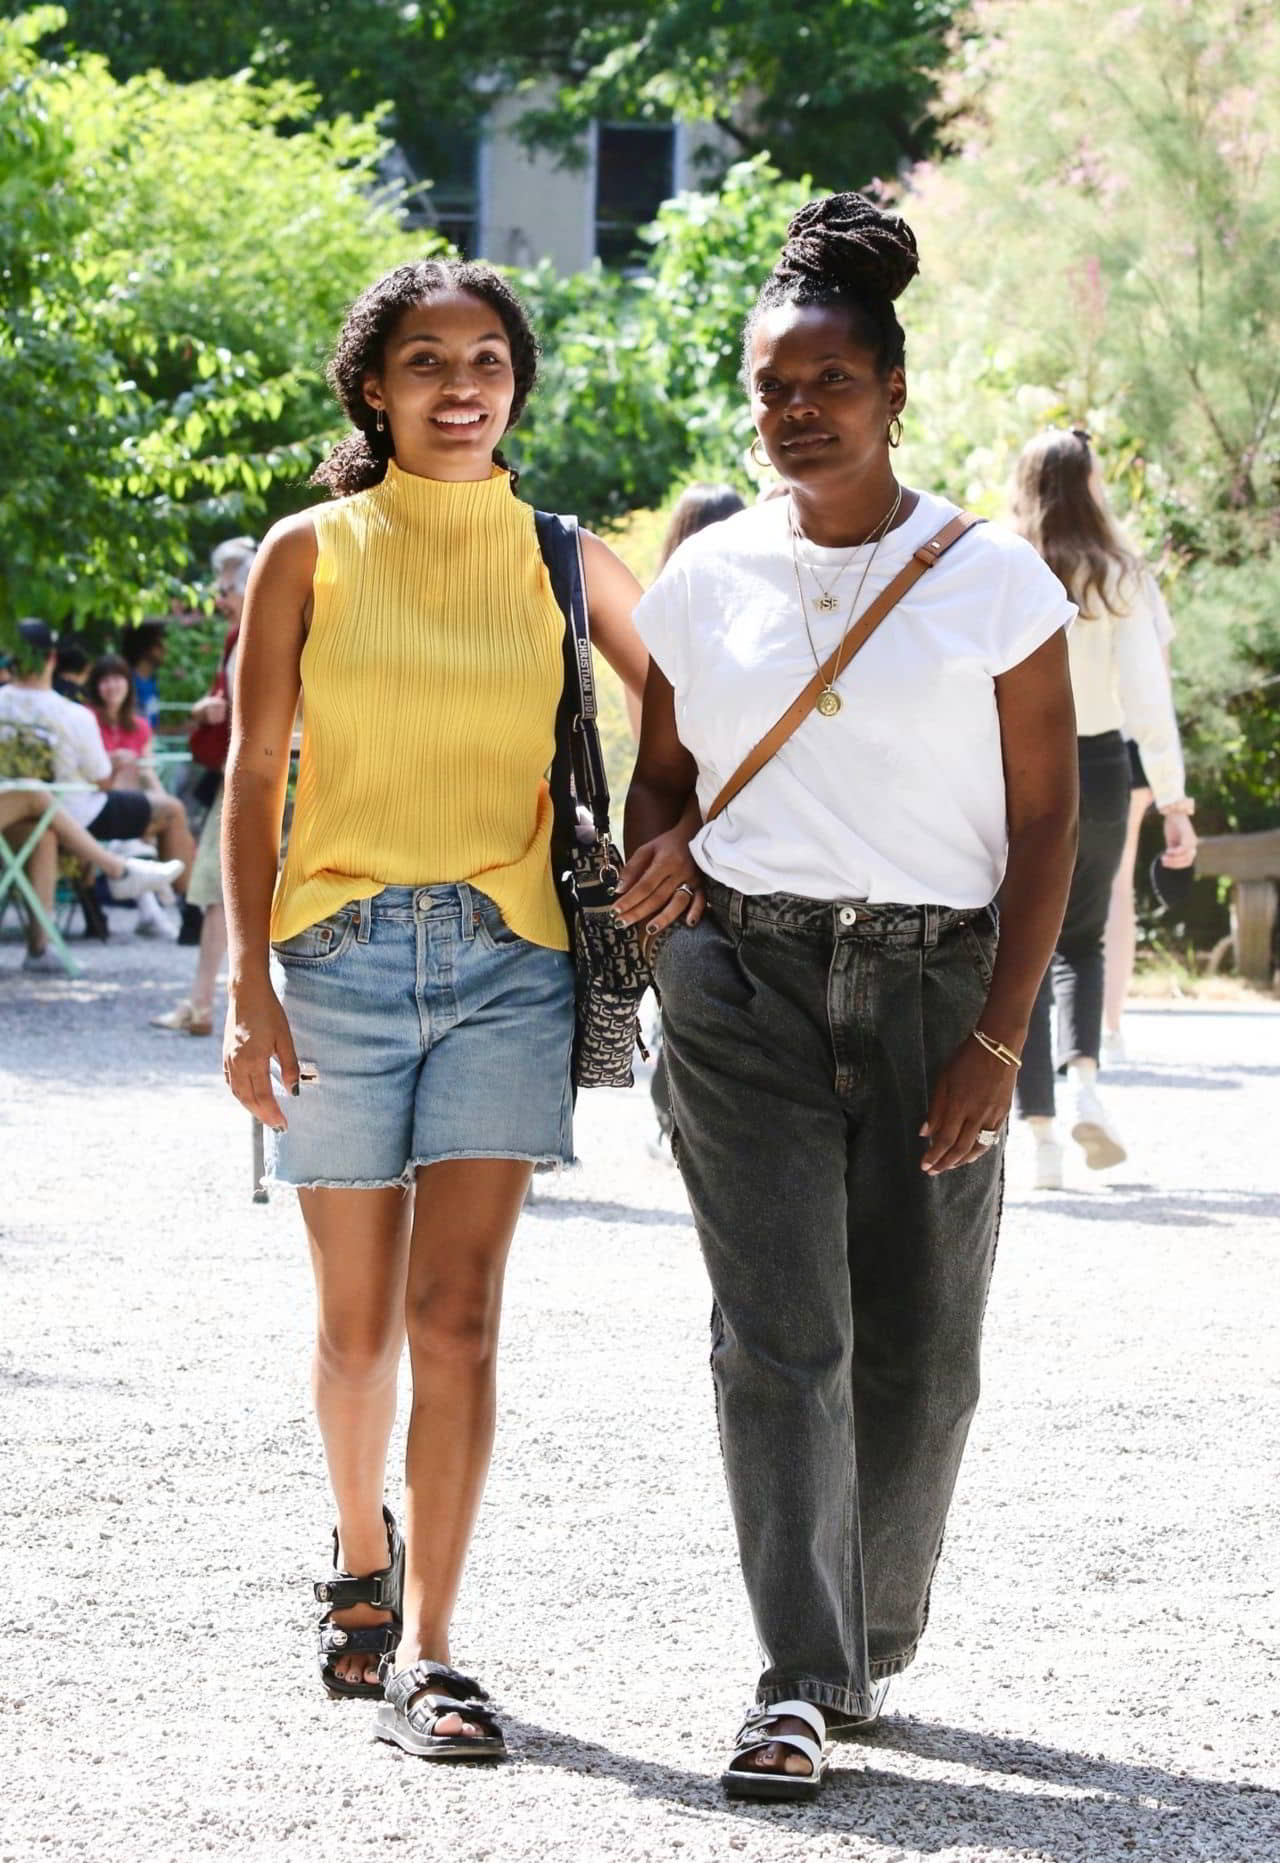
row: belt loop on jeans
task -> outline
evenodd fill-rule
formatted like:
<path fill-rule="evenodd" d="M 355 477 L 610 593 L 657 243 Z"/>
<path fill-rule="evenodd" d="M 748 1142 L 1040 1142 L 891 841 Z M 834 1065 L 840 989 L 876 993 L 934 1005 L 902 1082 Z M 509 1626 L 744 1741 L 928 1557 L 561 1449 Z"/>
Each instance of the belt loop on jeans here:
<path fill-rule="evenodd" d="M 471 942 L 474 936 L 474 922 L 473 893 L 471 887 L 464 883 L 457 887 L 461 911 L 461 937 L 464 942 Z"/>
<path fill-rule="evenodd" d="M 927 904 L 921 907 L 921 933 L 922 945 L 926 948 L 930 948 L 938 942 L 940 914 L 939 908 L 933 904 Z"/>
<path fill-rule="evenodd" d="M 732 890 L 730 896 L 730 921 L 734 930 L 740 933 L 745 930 L 747 921 L 746 896 L 737 890 Z"/>
<path fill-rule="evenodd" d="M 368 944 L 370 940 L 372 919 L 372 899 L 364 896 L 359 902 L 359 919 L 356 936 L 359 944 Z"/>

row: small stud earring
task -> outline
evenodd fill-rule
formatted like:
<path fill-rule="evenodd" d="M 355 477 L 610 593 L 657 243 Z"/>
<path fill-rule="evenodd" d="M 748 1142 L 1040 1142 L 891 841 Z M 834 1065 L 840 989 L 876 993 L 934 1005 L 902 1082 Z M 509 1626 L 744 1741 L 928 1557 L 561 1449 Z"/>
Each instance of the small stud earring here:
<path fill-rule="evenodd" d="M 903 429 L 900 417 L 895 415 L 890 421 L 887 431 L 887 436 L 888 445 L 892 448 L 897 448 L 901 442 Z"/>
<path fill-rule="evenodd" d="M 386 429 L 386 419 L 384 410 L 380 408 L 376 412 L 375 426 L 378 433 L 384 433 Z"/>

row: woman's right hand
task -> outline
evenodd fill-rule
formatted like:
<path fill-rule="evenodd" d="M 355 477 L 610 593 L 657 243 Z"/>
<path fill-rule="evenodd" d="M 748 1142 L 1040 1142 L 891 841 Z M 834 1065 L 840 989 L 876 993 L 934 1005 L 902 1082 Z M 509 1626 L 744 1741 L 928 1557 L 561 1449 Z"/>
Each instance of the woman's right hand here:
<path fill-rule="evenodd" d="M 225 722 L 227 715 L 227 700 L 222 694 L 210 694 L 195 702 L 191 708 L 191 716 L 197 723 L 217 726 Z"/>
<path fill-rule="evenodd" d="M 269 1065 L 273 1057 L 278 1061 L 283 1088 L 295 1096 L 299 1090 L 299 1067 L 286 1016 L 269 979 L 230 986 L 223 1049 L 223 1075 L 236 1098 L 265 1125 L 280 1132 L 288 1126 L 274 1093 Z"/>
<path fill-rule="evenodd" d="M 1172 808 L 1163 814 L 1165 848 L 1161 858 L 1163 864 L 1170 869 L 1190 868 L 1196 858 L 1197 836 L 1189 814 L 1184 810 Z"/>

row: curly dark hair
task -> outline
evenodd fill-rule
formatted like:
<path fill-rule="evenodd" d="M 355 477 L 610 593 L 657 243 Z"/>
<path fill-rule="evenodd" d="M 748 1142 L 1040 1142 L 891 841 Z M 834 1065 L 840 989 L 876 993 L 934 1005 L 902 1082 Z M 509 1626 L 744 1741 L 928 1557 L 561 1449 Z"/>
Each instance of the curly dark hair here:
<path fill-rule="evenodd" d="M 340 441 L 313 473 L 312 482 L 340 497 L 364 490 L 382 481 L 394 449 L 390 430 L 377 431 L 375 412 L 365 401 L 362 386 L 365 376 L 382 368 L 386 339 L 402 315 L 427 298 L 448 291 L 463 291 L 487 303 L 498 314 L 511 347 L 515 389 L 507 430 L 517 423 L 536 384 L 540 349 L 524 305 L 497 271 L 482 262 L 431 258 L 400 265 L 369 286 L 350 307 L 326 372 L 329 384 L 356 431 Z M 508 462 L 495 450 L 494 461 L 505 468 Z"/>
<path fill-rule="evenodd" d="M 782 252 L 746 321 L 743 338 L 743 372 L 747 374 L 750 343 L 756 326 L 763 313 L 783 303 L 814 304 L 841 308 L 849 314 L 857 342 L 875 354 L 877 372 L 883 377 L 905 365 L 905 337 L 892 305 L 919 272 L 916 237 L 905 220 L 857 192 L 844 192 L 807 203 L 791 220 Z"/>

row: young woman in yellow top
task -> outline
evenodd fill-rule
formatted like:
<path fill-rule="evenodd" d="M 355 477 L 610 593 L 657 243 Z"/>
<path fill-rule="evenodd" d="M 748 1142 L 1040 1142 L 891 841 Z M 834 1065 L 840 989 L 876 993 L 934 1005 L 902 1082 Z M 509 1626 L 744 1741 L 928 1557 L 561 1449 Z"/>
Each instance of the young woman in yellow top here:
<path fill-rule="evenodd" d="M 480 1688 L 451 1666 L 450 1618 L 491 1452 L 499 1311 L 506 1256 L 534 1163 L 571 1161 L 572 969 L 549 862 L 551 809 L 546 780 L 562 683 L 563 622 L 539 551 L 533 517 L 495 449 L 533 389 L 539 352 L 524 309 L 498 274 L 479 264 L 428 261 L 396 268 L 351 307 L 329 373 L 354 430 L 315 475 L 337 498 L 279 523 L 253 565 L 240 639 L 223 833 L 231 965 L 224 1068 L 234 1094 L 273 1131 L 273 1176 L 298 1188 L 319 1294 L 314 1393 L 337 1509 L 333 1575 L 319 1585 L 321 1677 L 331 1694 L 383 1696 L 378 1733 L 425 1757 L 501 1756 L 503 1735 Z M 633 694 L 642 691 L 648 659 L 629 621 L 639 586 L 599 539 L 583 534 L 589 610 L 597 645 Z M 381 1498 L 399 1359 L 407 1331 L 413 1375 L 404 1544 Z M 304 724 L 293 833 L 276 881 L 291 729 L 301 687 Z M 272 1088 L 272 1062 L 287 1096 L 283 1110 Z"/>

